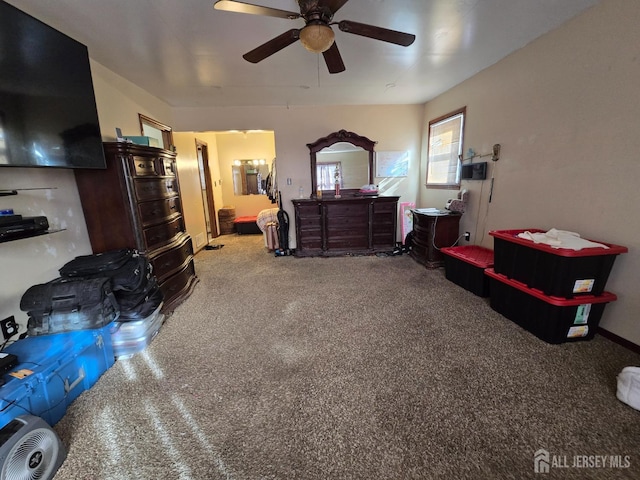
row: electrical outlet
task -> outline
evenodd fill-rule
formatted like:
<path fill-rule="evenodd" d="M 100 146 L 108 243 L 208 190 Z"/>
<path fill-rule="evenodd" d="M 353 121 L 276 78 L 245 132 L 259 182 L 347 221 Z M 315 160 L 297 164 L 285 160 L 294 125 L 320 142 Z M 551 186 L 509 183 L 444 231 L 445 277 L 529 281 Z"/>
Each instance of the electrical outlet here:
<path fill-rule="evenodd" d="M 9 338 L 18 333 L 18 326 L 13 315 L 0 321 L 0 328 L 5 340 Z"/>
<path fill-rule="evenodd" d="M 464 235 L 464 239 L 467 241 L 471 240 L 470 239 L 470 232 L 465 232 Z"/>

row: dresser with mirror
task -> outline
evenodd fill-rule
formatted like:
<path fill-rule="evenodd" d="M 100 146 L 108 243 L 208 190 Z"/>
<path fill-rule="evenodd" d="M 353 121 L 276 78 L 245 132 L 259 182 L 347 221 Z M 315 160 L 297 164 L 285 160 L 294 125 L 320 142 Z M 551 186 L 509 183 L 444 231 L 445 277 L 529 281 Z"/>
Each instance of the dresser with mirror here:
<path fill-rule="evenodd" d="M 363 186 L 373 184 L 374 150 L 375 142 L 352 132 L 340 130 L 307 145 L 310 151 L 311 187 L 312 194 L 309 198 L 292 200 L 295 211 L 296 235 L 296 256 L 321 256 L 364 255 L 392 251 L 396 243 L 396 238 L 399 197 L 359 193 Z"/>

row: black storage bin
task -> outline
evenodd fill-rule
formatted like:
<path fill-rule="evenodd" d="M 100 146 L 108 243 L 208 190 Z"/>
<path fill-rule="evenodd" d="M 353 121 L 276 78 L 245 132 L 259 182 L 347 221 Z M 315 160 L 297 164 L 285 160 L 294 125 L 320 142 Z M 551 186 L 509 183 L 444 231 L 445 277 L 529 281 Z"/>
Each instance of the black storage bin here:
<path fill-rule="evenodd" d="M 522 283 L 508 278 L 504 275 L 498 274 L 492 269 L 486 269 L 485 273 L 490 279 L 490 304 L 491 308 L 546 342 L 556 344 L 568 342 L 589 340 L 594 337 L 606 304 L 618 299 L 613 293 L 605 292 L 598 296 L 582 296 L 571 299 L 564 299 L 545 295 L 538 290 L 531 289 Z"/>
<path fill-rule="evenodd" d="M 554 247 L 518 237 L 518 234 L 526 232 L 541 233 L 545 231 L 538 229 L 525 229 L 521 230 L 489 231 L 494 238 L 494 267 L 495 272 L 524 283 L 528 287 L 542 291 L 545 295 L 568 298 L 583 295 L 598 295 L 602 294 L 617 255 L 628 251 L 626 247 L 598 242 L 610 248 L 585 248 L 581 250 Z"/>
<path fill-rule="evenodd" d="M 480 297 L 488 297 L 490 285 L 489 278 L 484 274 L 484 270 L 493 266 L 494 253 L 492 250 L 479 246 L 472 245 L 468 246 L 446 247 L 439 250 L 444 254 L 444 259 L 445 275 L 447 279 Z"/>

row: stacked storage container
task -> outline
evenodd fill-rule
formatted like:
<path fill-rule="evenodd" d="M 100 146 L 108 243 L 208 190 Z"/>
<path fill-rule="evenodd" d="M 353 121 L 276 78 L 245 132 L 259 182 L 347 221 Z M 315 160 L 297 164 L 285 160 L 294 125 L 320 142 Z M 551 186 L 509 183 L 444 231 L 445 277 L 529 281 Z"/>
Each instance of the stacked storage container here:
<path fill-rule="evenodd" d="M 490 303 L 492 308 L 548 343 L 558 343 L 591 339 L 595 334 L 606 304 L 616 300 L 617 296 L 604 290 L 616 256 L 627 251 L 627 247 L 599 242 L 605 247 L 590 247 L 579 249 L 559 248 L 519 237 L 524 232 L 535 234 L 545 232 L 539 229 L 494 231 L 488 233 L 494 237 L 494 268 L 484 271 L 490 279 Z"/>
<path fill-rule="evenodd" d="M 490 286 L 489 278 L 484 273 L 485 269 L 492 267 L 494 260 L 494 251 L 480 246 L 471 245 L 467 246 L 445 247 L 440 250 L 444 255 L 445 274 L 446 278 L 476 295 L 483 297 L 488 297 Z"/>

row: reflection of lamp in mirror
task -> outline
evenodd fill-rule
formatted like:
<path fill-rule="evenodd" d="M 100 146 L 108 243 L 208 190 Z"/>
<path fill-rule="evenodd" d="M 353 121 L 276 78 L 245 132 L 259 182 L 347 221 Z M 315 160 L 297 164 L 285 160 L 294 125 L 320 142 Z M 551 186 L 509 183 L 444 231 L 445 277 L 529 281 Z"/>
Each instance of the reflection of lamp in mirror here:
<path fill-rule="evenodd" d="M 340 191 L 340 164 L 338 163 L 335 168 L 334 173 L 335 193 L 335 198 L 341 198 Z"/>

